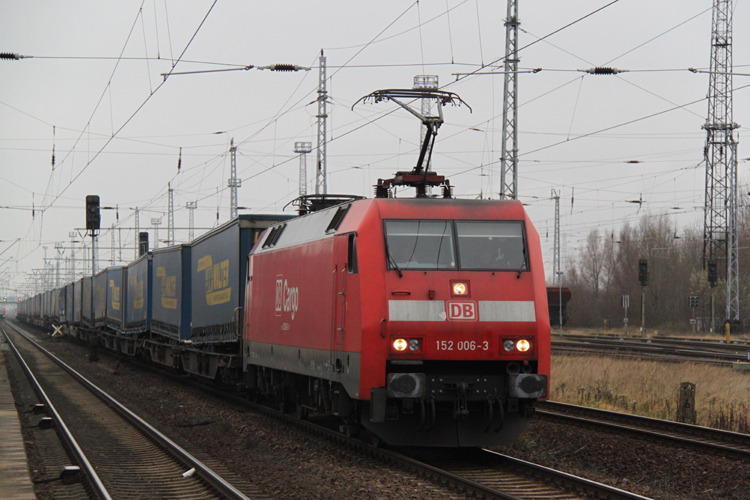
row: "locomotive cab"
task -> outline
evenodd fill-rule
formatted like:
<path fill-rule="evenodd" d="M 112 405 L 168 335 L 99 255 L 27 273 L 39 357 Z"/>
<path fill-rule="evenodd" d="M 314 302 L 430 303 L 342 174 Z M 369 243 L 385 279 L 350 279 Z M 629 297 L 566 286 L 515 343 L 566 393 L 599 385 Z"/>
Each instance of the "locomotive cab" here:
<path fill-rule="evenodd" d="M 537 235 L 519 202 L 415 200 L 384 200 L 380 209 L 382 220 L 384 290 L 387 313 L 383 330 L 388 350 L 384 365 L 384 385 L 372 388 L 367 412 L 362 414 L 362 425 L 388 442 L 407 445 L 474 446 L 512 443 L 534 414 L 534 400 L 547 397 L 549 364 L 549 330 L 547 326 L 546 288 L 537 275 L 542 270 Z"/>

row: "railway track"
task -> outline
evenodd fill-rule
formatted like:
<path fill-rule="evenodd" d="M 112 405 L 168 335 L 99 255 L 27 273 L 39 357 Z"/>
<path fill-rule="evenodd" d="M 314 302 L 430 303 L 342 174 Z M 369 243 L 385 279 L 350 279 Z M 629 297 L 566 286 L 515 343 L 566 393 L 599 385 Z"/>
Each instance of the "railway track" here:
<path fill-rule="evenodd" d="M 563 500 L 570 500 L 590 498 L 644 500 L 644 497 L 562 472 L 519 460 L 487 450 L 464 450 L 457 453 L 455 449 L 430 448 L 420 449 L 385 449 L 341 432 L 340 428 L 331 426 L 327 419 L 310 416 L 304 419 L 248 400 L 235 394 L 221 393 L 223 398 L 285 423 L 306 433 L 319 436 L 381 462 L 386 462 L 476 498 L 516 500 L 525 499 L 531 500 L 553 498 Z M 157 370 L 160 374 L 192 385 L 198 389 L 217 395 L 216 387 Z"/>
<path fill-rule="evenodd" d="M 609 336 L 559 335 L 553 335 L 552 348 L 554 353 L 592 353 L 651 359 L 658 359 L 683 362 L 687 361 L 725 365 L 731 365 L 737 362 L 750 361 L 750 346 L 738 342 L 729 344 L 716 342 L 702 342 L 695 340 L 677 340 L 662 338 L 632 338 Z"/>
<path fill-rule="evenodd" d="M 657 438 L 672 441 L 698 449 L 707 450 L 724 454 L 732 454 L 741 456 L 745 459 L 750 456 L 750 435 L 688 424 L 574 405 L 548 401 L 538 405 L 537 411 L 541 418 L 577 423 L 588 426 L 593 425 L 604 428 L 633 433 L 651 438 Z"/>
<path fill-rule="evenodd" d="M 248 500 L 246 495 L 115 400 L 103 392 L 21 332 L 7 327 L 0 326 L 14 353 L 34 387 L 47 415 L 42 425 L 54 427 L 72 454 L 76 464 L 68 476 L 69 481 L 83 480 L 91 497 L 105 499 L 168 498 L 181 499 L 190 498 L 197 499 L 226 498 L 236 500 Z"/>
<path fill-rule="evenodd" d="M 394 464 L 438 483 L 447 485 L 472 497 L 480 499 L 529 500 L 554 499 L 563 500 L 581 500 L 592 498 L 615 500 L 648 500 L 645 497 L 583 478 L 483 449 L 421 448 L 385 449 L 356 438 L 347 436 L 338 430 L 306 420 L 239 398 L 232 397 L 254 410 L 285 422 L 304 431 L 321 436 L 376 459 Z"/>

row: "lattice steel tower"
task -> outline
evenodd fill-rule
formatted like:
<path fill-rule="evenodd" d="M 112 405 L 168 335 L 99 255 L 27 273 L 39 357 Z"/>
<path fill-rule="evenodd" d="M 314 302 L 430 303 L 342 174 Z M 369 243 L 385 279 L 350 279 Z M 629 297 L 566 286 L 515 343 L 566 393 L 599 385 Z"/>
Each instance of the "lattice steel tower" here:
<path fill-rule="evenodd" d="M 518 194 L 517 161 L 518 148 L 517 141 L 517 83 L 519 58 L 517 53 L 518 47 L 518 8 L 516 0 L 507 0 L 507 15 L 505 23 L 506 29 L 506 43 L 504 73 L 503 124 L 502 129 L 501 176 L 500 195 L 501 199 L 517 199 Z"/>
<path fill-rule="evenodd" d="M 174 192 L 171 186 L 171 183 L 168 184 L 168 227 L 167 246 L 175 245 L 175 234 L 174 211 Z"/>
<path fill-rule="evenodd" d="M 561 278 L 562 274 L 561 270 L 560 245 L 560 194 L 553 190 L 552 191 L 552 198 L 555 202 L 554 236 L 553 247 L 553 286 L 557 287 L 561 287 Z"/>
<path fill-rule="evenodd" d="M 230 143 L 230 161 L 231 167 L 230 178 L 228 181 L 228 186 L 230 189 L 230 221 L 237 217 L 238 211 L 238 201 L 237 190 L 241 185 L 241 180 L 237 178 L 236 155 L 236 147 L 233 142 L 233 137 Z"/>
<path fill-rule="evenodd" d="M 739 127 L 733 120 L 732 89 L 732 19 L 731 2 L 727 0 L 714 0 L 712 28 L 712 46 L 710 68 L 710 80 L 708 96 L 708 117 L 702 128 L 708 133 L 704 150 L 706 169 L 703 267 L 708 261 L 717 260 L 719 273 L 726 277 L 726 320 L 739 322 L 738 232 L 736 223 L 737 207 L 737 144 L 733 130 Z"/>
<path fill-rule="evenodd" d="M 315 194 L 319 195 L 323 195 L 327 194 L 327 168 L 326 131 L 327 109 L 326 70 L 326 59 L 322 49 L 319 60 L 319 80 L 318 95 L 317 100 L 318 106 L 317 149 L 317 156 Z"/>

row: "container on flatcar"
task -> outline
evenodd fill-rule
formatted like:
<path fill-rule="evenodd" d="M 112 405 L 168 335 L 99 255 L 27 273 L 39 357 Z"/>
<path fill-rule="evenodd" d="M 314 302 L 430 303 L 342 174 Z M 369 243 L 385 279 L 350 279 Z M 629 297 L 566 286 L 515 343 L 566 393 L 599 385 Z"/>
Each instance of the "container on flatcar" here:
<path fill-rule="evenodd" d="M 73 307 L 73 316 L 72 323 L 76 325 L 81 323 L 83 295 L 83 285 L 84 277 L 75 281 L 73 285 L 74 304 Z"/>
<path fill-rule="evenodd" d="M 68 324 L 72 324 L 74 320 L 75 314 L 75 282 L 71 282 L 65 286 L 65 297 L 64 322 Z"/>
<path fill-rule="evenodd" d="M 153 283 L 151 331 L 156 334 L 168 337 L 177 340 L 185 340 L 190 338 L 190 271 L 191 249 L 189 245 L 182 245 L 154 250 L 152 254 Z"/>
<path fill-rule="evenodd" d="M 247 256 L 259 237 L 265 229 L 274 224 L 294 217 L 283 215 L 240 215 L 239 217 L 204 235 L 192 243 L 191 267 L 192 287 L 192 321 L 191 338 L 192 344 L 237 342 L 239 330 L 238 308 L 243 307 L 245 291 L 245 278 L 247 270 Z"/>
<path fill-rule="evenodd" d="M 152 317 L 152 290 L 153 286 L 152 273 L 152 253 L 147 253 L 127 266 L 127 282 L 125 296 L 125 321 L 123 333 L 130 334 L 136 334 L 150 330 Z"/>
<path fill-rule="evenodd" d="M 56 306 L 55 321 L 57 322 L 64 323 L 66 320 L 66 307 L 67 301 L 66 286 L 62 286 L 54 291 L 57 296 L 56 302 Z"/>
<path fill-rule="evenodd" d="M 123 323 L 123 316 L 126 302 L 124 285 L 125 280 L 124 275 L 126 268 L 118 266 L 107 268 L 106 273 L 107 288 L 106 291 L 106 324 L 108 328 L 120 332 L 122 331 Z"/>
<path fill-rule="evenodd" d="M 30 313 L 32 317 L 37 318 L 41 317 L 42 309 L 42 294 L 38 294 L 33 296 L 31 300 L 32 300 L 32 304 Z"/>
<path fill-rule="evenodd" d="M 92 300 L 93 320 L 95 328 L 104 327 L 106 323 L 107 305 L 107 270 L 105 269 L 94 276 L 92 286 Z"/>
<path fill-rule="evenodd" d="M 43 292 L 42 297 L 42 302 L 41 307 L 42 305 L 41 317 L 45 319 L 49 319 L 51 315 L 52 303 L 52 294 L 50 290 Z"/>
<path fill-rule="evenodd" d="M 93 280 L 92 276 L 86 276 L 81 279 L 82 285 L 81 318 L 81 326 L 86 327 L 92 327 L 94 323 L 93 306 Z"/>

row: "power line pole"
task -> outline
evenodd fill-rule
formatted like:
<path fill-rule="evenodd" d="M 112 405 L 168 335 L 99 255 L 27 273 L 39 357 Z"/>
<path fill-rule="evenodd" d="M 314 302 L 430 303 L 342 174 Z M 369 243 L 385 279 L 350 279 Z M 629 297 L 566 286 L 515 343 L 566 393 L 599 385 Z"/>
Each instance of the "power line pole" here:
<path fill-rule="evenodd" d="M 77 232 L 73 231 L 68 233 L 71 240 L 71 281 L 75 281 L 76 277 L 75 264 L 75 243 L 77 242 L 75 239 Z"/>
<path fill-rule="evenodd" d="M 503 124 L 502 129 L 501 176 L 500 199 L 517 199 L 518 195 L 517 160 L 518 149 L 517 140 L 517 80 L 519 59 L 517 54 L 518 42 L 518 27 L 520 23 L 518 19 L 518 6 L 516 0 L 507 0 L 507 16 L 505 21 L 506 31 L 506 43 L 504 73 Z"/>
<path fill-rule="evenodd" d="M 230 143 L 231 168 L 230 177 L 228 181 L 228 186 L 230 189 L 230 220 L 231 220 L 237 217 L 237 208 L 238 204 L 237 193 L 237 188 L 241 186 L 241 180 L 237 180 L 236 157 L 236 147 L 233 142 L 233 137 Z"/>
<path fill-rule="evenodd" d="M 560 248 L 560 208 L 559 210 L 560 196 L 555 190 L 552 190 L 552 197 L 555 202 L 554 236 L 553 247 L 553 268 L 554 286 L 560 286 L 560 273 L 561 269 Z"/>
<path fill-rule="evenodd" d="M 55 249 L 57 250 L 56 265 L 56 272 L 55 287 L 58 288 L 60 287 L 60 265 L 61 257 L 64 252 L 64 247 L 62 242 L 55 242 Z"/>
<path fill-rule="evenodd" d="M 112 224 L 111 227 L 110 231 L 111 235 L 111 265 L 114 266 L 115 264 L 115 259 L 116 241 L 114 228 L 114 224 Z"/>
<path fill-rule="evenodd" d="M 186 207 L 189 212 L 189 242 L 192 242 L 194 238 L 194 211 L 197 207 L 197 202 L 193 201 L 194 202 L 187 202 Z"/>
<path fill-rule="evenodd" d="M 560 243 L 560 211 L 559 206 L 560 200 L 560 196 L 553 188 L 552 193 L 552 197 L 555 201 L 554 241 L 553 244 L 553 275 L 554 281 L 552 285 L 558 287 L 558 315 L 559 331 L 562 336 L 563 316 L 562 271 L 561 272 Z"/>
<path fill-rule="evenodd" d="M 168 185 L 168 229 L 167 246 L 171 246 L 175 243 L 174 228 L 174 206 L 173 191 L 171 188 L 171 182 Z M 235 202 L 236 204 L 236 197 Z"/>
<path fill-rule="evenodd" d="M 161 217 L 159 218 L 151 218 L 151 225 L 156 227 L 155 228 L 155 239 L 154 248 L 157 249 L 159 248 L 159 226 L 161 225 L 162 221 Z"/>
<path fill-rule="evenodd" d="M 327 104 L 326 75 L 326 58 L 322 49 L 319 60 L 319 81 L 318 96 L 317 100 L 318 104 L 317 125 L 317 156 L 316 179 L 316 185 L 315 194 L 319 195 L 323 195 L 327 194 L 327 181 L 326 134 Z"/>
<path fill-rule="evenodd" d="M 712 43 L 708 100 L 708 116 L 703 128 L 707 134 L 704 152 L 706 169 L 703 266 L 705 270 L 709 261 L 723 261 L 723 265 L 718 266 L 726 278 L 726 320 L 739 324 L 739 282 L 737 212 L 737 144 L 733 131 L 740 126 L 733 122 L 732 83 L 732 21 L 731 2 L 727 0 L 713 0 Z"/>
<path fill-rule="evenodd" d="M 134 215 L 135 221 L 134 254 L 134 261 L 139 257 L 139 236 L 140 232 L 139 221 L 139 210 L 136 206 Z"/>
<path fill-rule="evenodd" d="M 294 142 L 294 152 L 300 154 L 299 179 L 299 196 L 307 196 L 307 177 L 306 158 L 307 154 L 311 152 L 312 148 L 311 142 Z"/>

